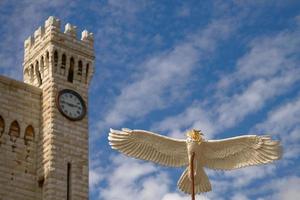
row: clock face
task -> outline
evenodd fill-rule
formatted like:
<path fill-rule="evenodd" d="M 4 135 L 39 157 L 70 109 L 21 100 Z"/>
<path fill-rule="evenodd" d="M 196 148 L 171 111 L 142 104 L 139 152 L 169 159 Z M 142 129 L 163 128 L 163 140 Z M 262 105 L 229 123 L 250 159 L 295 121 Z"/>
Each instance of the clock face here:
<path fill-rule="evenodd" d="M 80 95 L 76 92 L 72 90 L 66 89 L 59 91 L 57 98 L 57 106 L 60 112 L 67 118 L 74 121 L 76 120 L 80 120 L 85 116 L 86 112 L 86 107 L 84 101 Z"/>

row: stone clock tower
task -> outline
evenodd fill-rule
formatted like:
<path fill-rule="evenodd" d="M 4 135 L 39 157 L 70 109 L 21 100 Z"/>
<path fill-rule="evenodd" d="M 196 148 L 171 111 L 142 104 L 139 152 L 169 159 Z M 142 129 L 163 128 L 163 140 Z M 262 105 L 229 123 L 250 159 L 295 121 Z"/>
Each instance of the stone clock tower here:
<path fill-rule="evenodd" d="M 44 26 L 39 27 L 25 42 L 24 46 L 25 50 L 23 67 L 24 79 L 25 83 L 32 85 L 41 89 L 40 131 L 37 141 L 36 165 L 36 178 L 38 186 L 37 193 L 37 199 L 48 200 L 88 200 L 88 117 L 87 113 L 88 105 L 88 94 L 89 84 L 94 71 L 94 59 L 93 34 L 85 30 L 82 32 L 81 39 L 77 39 L 77 34 L 76 27 L 66 23 L 64 31 L 61 31 L 60 20 L 54 17 L 49 17 L 46 21 Z"/>

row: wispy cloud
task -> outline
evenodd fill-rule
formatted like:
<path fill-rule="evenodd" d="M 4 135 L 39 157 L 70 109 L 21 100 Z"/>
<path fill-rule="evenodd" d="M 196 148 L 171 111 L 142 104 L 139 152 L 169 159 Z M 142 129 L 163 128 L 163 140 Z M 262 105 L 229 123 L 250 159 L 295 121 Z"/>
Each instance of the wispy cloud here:
<path fill-rule="evenodd" d="M 208 25 L 205 30 L 200 30 L 193 34 L 188 36 L 186 40 L 176 45 L 173 49 L 154 56 L 142 63 L 132 82 L 126 85 L 122 88 L 121 93 L 115 100 L 115 103 L 107 114 L 105 119 L 98 124 L 101 128 L 109 126 L 117 126 L 125 122 L 130 119 L 143 117 L 152 111 L 161 109 L 166 107 L 178 100 L 184 95 L 184 88 L 194 69 L 201 70 L 199 63 L 202 57 L 206 57 L 212 53 L 216 46 L 216 43 L 227 36 L 232 28 L 229 28 L 231 22 L 222 20 L 220 21 L 215 21 Z M 177 84 L 173 84 L 175 80 Z"/>
<path fill-rule="evenodd" d="M 112 199 L 116 200 L 131 199 L 136 199 L 151 200 L 155 199 L 162 200 L 185 200 L 190 198 L 185 195 L 181 195 L 177 190 L 175 191 L 171 189 L 172 183 L 171 178 L 166 171 L 159 167 L 153 164 L 149 163 L 142 162 L 135 159 L 125 157 L 121 155 L 119 155 L 111 158 L 110 168 L 94 171 L 93 169 L 91 175 L 94 175 L 95 177 L 104 176 L 104 178 L 98 179 L 90 182 L 90 186 L 99 185 L 101 181 L 107 187 L 100 188 L 92 187 L 93 191 L 98 193 L 98 198 L 105 200 Z M 197 199 L 202 200 L 209 200 L 210 198 L 205 195 L 197 195 Z M 93 181 L 97 181 L 97 183 Z"/>
<path fill-rule="evenodd" d="M 186 196 L 181 195 L 178 193 L 169 193 L 165 194 L 161 200 L 190 200 L 191 198 L 190 196 L 184 195 Z M 209 200 L 212 198 L 209 198 L 203 195 L 197 195 L 196 198 L 198 200 Z"/>
<path fill-rule="evenodd" d="M 212 121 L 209 120 L 213 117 L 208 115 L 210 114 L 210 113 L 203 109 L 200 102 L 195 102 L 183 112 L 178 115 L 166 118 L 163 121 L 153 125 L 153 129 L 155 130 L 164 132 L 165 131 L 169 132 L 169 135 L 176 138 L 186 138 L 186 137 L 183 133 L 188 129 L 192 127 L 196 129 L 199 129 L 206 134 L 204 135 L 209 138 L 212 134 L 216 132 L 215 130 L 215 126 Z"/>
<path fill-rule="evenodd" d="M 182 5 L 177 11 L 177 15 L 180 17 L 187 17 L 191 15 L 191 8 L 185 5 Z"/>
<path fill-rule="evenodd" d="M 74 1 L 61 1 L 57 0 L 49 1 L 45 0 L 37 1 L 32 0 L 22 1 L 17 1 L 15 0 L 11 1 L 6 1 L 3 6 L 0 7 L 0 18 L 2 33 L 2 37 L 0 43 L 0 72 L 8 76 L 13 77 L 16 79 L 21 79 L 22 75 L 23 49 L 24 40 L 28 37 L 33 34 L 33 31 L 43 24 L 43 20 L 47 19 L 49 15 L 52 15 L 51 11 L 54 11 L 54 13 L 58 13 L 59 11 L 64 10 L 64 12 L 59 14 L 63 17 L 69 15 L 71 11 L 65 8 L 70 8 L 70 6 L 76 2 Z"/>
<path fill-rule="evenodd" d="M 89 170 L 89 185 L 91 190 L 95 190 L 95 189 L 105 177 L 104 175 L 105 171 L 100 167 L 96 167 L 98 168 L 93 168 Z"/>
<path fill-rule="evenodd" d="M 107 187 L 99 189 L 99 198 L 104 200 L 108 199 L 123 200 L 124 198 L 129 199 L 141 199 L 146 200 L 161 199 L 164 195 L 169 189 L 170 179 L 167 174 L 152 164 L 139 161 L 121 156 L 117 156 L 112 159 L 111 165 L 113 166 L 106 172 L 105 179 L 107 183 Z"/>
<path fill-rule="evenodd" d="M 173 133 L 181 132 L 189 128 L 201 126 L 211 135 L 219 132 L 227 128 L 233 127 L 238 123 L 242 121 L 249 115 L 258 111 L 265 106 L 268 102 L 277 97 L 284 94 L 296 84 L 300 80 L 299 55 L 300 49 L 299 26 L 291 30 L 285 30 L 275 35 L 259 37 L 252 40 L 248 45 L 249 49 L 241 58 L 237 60 L 234 72 L 222 74 L 218 82 L 209 88 L 212 90 L 212 95 L 208 97 L 201 102 L 195 103 L 188 107 L 181 113 L 176 116 L 172 116 L 153 126 L 159 127 L 163 130 L 168 130 Z"/>
<path fill-rule="evenodd" d="M 298 198 L 300 194 L 299 187 L 298 187 L 300 183 L 300 177 L 298 176 L 288 176 L 286 177 L 274 178 L 273 180 L 269 181 L 269 183 L 265 186 L 261 188 L 257 188 L 256 192 L 261 193 L 265 193 L 269 194 L 263 199 L 270 200 L 276 200 L 287 199 L 291 200 L 298 199 Z"/>
<path fill-rule="evenodd" d="M 122 16 L 124 15 L 125 12 L 126 16 L 130 15 L 135 16 L 136 13 L 140 11 L 143 6 L 145 6 L 146 2 L 144 1 L 140 1 L 122 0 L 109 0 L 108 2 L 108 6 L 115 10 L 115 12 L 114 14 Z"/>
<path fill-rule="evenodd" d="M 249 198 L 245 195 L 241 193 L 239 193 L 235 194 L 232 198 L 232 200 L 248 200 Z"/>

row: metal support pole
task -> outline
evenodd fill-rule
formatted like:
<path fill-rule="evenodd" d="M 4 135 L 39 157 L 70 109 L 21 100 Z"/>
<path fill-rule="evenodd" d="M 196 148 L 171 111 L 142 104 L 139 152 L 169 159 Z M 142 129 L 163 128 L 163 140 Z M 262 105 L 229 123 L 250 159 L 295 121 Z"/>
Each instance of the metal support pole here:
<path fill-rule="evenodd" d="M 192 177 L 191 175 L 192 183 L 192 200 L 195 200 L 195 191 L 194 176 L 194 158 L 195 154 L 193 151 L 191 158 L 191 173 Z"/>

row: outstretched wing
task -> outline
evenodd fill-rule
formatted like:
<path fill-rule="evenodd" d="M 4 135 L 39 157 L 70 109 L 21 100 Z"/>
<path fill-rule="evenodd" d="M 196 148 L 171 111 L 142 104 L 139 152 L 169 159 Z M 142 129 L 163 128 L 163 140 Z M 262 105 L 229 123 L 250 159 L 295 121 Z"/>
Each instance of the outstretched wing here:
<path fill-rule="evenodd" d="M 125 154 L 125 155 L 145 160 L 149 160 L 159 164 L 174 167 L 179 167 L 184 166 L 188 164 L 188 157 L 186 144 L 185 140 L 179 140 L 156 134 L 148 131 L 140 130 L 134 130 L 122 129 L 122 131 L 115 130 L 111 129 L 108 137 L 109 143 L 113 149 L 115 149 Z"/>
<path fill-rule="evenodd" d="M 268 136 L 245 135 L 221 140 L 210 140 L 203 142 L 203 162 L 204 166 L 214 169 L 228 170 L 235 169 L 252 165 L 265 164 L 271 162 L 275 160 L 280 159 L 281 155 L 281 147 L 279 141 L 274 141 Z"/>

